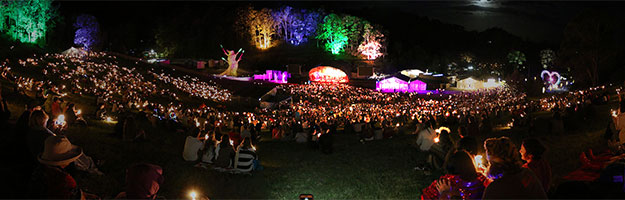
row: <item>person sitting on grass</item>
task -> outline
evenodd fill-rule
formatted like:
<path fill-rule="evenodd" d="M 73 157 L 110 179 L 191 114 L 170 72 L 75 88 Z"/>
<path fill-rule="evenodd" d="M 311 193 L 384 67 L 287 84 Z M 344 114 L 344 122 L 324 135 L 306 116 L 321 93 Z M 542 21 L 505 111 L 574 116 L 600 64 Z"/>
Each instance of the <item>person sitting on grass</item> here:
<path fill-rule="evenodd" d="M 519 152 L 521 155 L 521 159 L 527 162 L 522 167 L 530 169 L 535 173 L 537 177 L 541 182 L 545 192 L 549 191 L 550 186 L 551 182 L 551 176 L 552 174 L 550 164 L 543 158 L 543 154 L 546 150 L 544 146 L 536 139 L 525 139 L 522 144 Z"/>
<path fill-rule="evenodd" d="M 115 198 L 118 199 L 156 199 L 160 187 L 163 183 L 163 171 L 162 167 L 153 164 L 143 163 L 133 165 L 126 170 L 126 184 L 125 191 L 118 194 Z"/>
<path fill-rule="evenodd" d="M 34 172 L 30 181 L 29 193 L 32 195 L 31 198 L 59 199 L 97 199 L 98 197 L 92 194 L 89 194 L 80 190 L 75 180 L 65 169 L 69 165 L 83 155 L 81 148 L 71 144 L 65 136 L 50 136 L 45 141 L 45 146 L 43 152 L 37 156 L 38 161 L 40 164 Z"/>
<path fill-rule="evenodd" d="M 481 199 L 484 189 L 487 184 L 487 178 L 480 173 L 477 172 L 474 164 L 469 153 L 463 150 L 454 152 L 450 157 L 445 168 L 447 173 L 436 180 L 428 187 L 422 190 L 421 199 L 467 199 Z"/>
<path fill-rule="evenodd" d="M 540 181 L 531 170 L 522 167 L 518 152 L 513 142 L 508 137 L 501 137 L 499 138 L 489 138 L 484 142 L 484 146 L 489 164 L 487 171 L 488 177 L 493 180 L 486 188 L 484 192 L 483 199 L 546 199 L 546 194 Z"/>
<path fill-rule="evenodd" d="M 44 142 L 48 136 L 53 136 L 57 135 L 47 128 L 46 125 L 49 119 L 48 115 L 42 110 L 34 110 L 30 116 L 29 123 L 29 131 L 27 137 L 29 150 L 33 159 L 36 160 L 38 155 L 43 151 L 44 147 Z"/>
<path fill-rule="evenodd" d="M 215 160 L 214 164 L 217 169 L 227 169 L 232 168 L 233 164 L 233 162 L 232 161 L 235 155 L 235 152 L 233 147 L 230 143 L 230 139 L 228 135 L 224 134 L 223 136 L 222 134 L 221 142 L 217 146 L 215 150 L 216 154 L 215 156 Z"/>
<path fill-rule="evenodd" d="M 254 162 L 256 162 L 258 158 L 254 149 L 251 144 L 251 139 L 248 137 L 246 137 L 241 144 L 237 149 L 235 157 L 235 162 L 234 166 L 236 167 L 236 171 L 239 172 L 251 172 L 254 168 Z"/>
<path fill-rule="evenodd" d="M 78 114 L 76 109 L 75 108 L 75 104 L 73 103 L 69 103 L 67 109 L 65 113 L 67 124 L 69 125 L 73 124 L 78 123 L 85 125 L 87 125 L 87 122 L 83 119 L 81 114 Z"/>

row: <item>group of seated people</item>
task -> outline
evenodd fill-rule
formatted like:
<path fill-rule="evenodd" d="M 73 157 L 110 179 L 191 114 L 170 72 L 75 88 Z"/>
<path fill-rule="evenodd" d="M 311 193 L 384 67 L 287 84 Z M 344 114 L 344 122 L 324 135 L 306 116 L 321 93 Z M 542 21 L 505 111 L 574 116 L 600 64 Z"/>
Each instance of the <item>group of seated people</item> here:
<path fill-rule="evenodd" d="M 457 146 L 451 150 L 444 167 L 446 174 L 437 179 L 428 187 L 422 190 L 421 199 L 517 199 L 546 199 L 551 180 L 551 169 L 548 163 L 542 158 L 545 148 L 537 139 L 525 139 L 519 151 L 514 143 L 508 137 L 488 138 L 484 143 L 486 154 L 486 163 L 482 164 L 482 160 L 476 159 L 476 155 L 470 153 L 471 149 L 466 149 L 461 146 Z M 526 162 L 522 165 L 522 160 Z"/>
<path fill-rule="evenodd" d="M 235 134 L 217 134 L 212 131 L 202 134 L 201 130 L 196 136 L 187 136 L 185 142 L 183 153 L 184 160 L 189 161 L 199 161 L 196 167 L 208 168 L 211 164 L 213 169 L 224 172 L 239 173 L 249 173 L 253 171 L 262 169 L 259 163 L 255 148 L 252 144 L 252 138 L 248 135 L 243 136 L 236 134 L 238 137 L 234 136 Z"/>

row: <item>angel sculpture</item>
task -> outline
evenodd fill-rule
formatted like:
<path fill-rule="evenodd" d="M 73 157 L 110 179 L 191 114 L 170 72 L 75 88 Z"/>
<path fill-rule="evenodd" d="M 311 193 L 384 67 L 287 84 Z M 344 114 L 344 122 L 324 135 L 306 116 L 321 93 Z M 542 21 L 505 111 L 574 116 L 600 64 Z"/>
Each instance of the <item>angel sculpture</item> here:
<path fill-rule="evenodd" d="M 221 45 L 219 46 L 223 49 L 222 50 L 227 57 L 227 59 L 223 57 L 222 56 L 222 60 L 226 61 L 228 63 L 228 67 L 225 71 L 218 75 L 222 76 L 224 75 L 231 76 L 237 76 L 238 63 L 241 59 L 244 52 L 241 47 L 236 53 L 232 50 L 225 50 L 223 46 Z"/>

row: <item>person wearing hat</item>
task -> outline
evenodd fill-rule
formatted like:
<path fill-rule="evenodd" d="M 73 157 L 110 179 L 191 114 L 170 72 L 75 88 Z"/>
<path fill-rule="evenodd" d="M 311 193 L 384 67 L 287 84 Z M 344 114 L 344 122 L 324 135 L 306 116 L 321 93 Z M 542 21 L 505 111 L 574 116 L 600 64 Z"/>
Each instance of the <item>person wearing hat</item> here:
<path fill-rule="evenodd" d="M 37 159 L 40 164 L 34 172 L 31 179 L 30 188 L 30 193 L 33 198 L 59 199 L 92 198 L 97 198 L 97 196 L 83 192 L 78 188 L 75 179 L 68 173 L 64 170 L 68 165 L 76 160 L 83 155 L 82 148 L 71 144 L 69 140 L 64 136 L 51 136 L 46 139 L 43 152 L 37 156 Z"/>

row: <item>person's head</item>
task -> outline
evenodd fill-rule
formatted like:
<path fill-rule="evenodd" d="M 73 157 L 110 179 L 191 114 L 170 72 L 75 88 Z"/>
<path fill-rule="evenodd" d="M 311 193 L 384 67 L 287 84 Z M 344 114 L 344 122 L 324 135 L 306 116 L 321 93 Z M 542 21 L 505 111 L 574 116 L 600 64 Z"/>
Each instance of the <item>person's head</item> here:
<path fill-rule="evenodd" d="M 464 150 L 471 154 L 472 155 L 476 155 L 478 151 L 478 146 L 477 141 L 475 138 L 471 137 L 462 137 L 458 142 L 457 146 L 458 150 Z"/>
<path fill-rule="evenodd" d="M 73 111 L 73 110 L 75 106 L 75 104 L 73 103 L 69 103 L 67 108 L 68 110 Z"/>
<path fill-rule="evenodd" d="M 521 159 L 525 161 L 537 160 L 542 158 L 542 156 L 546 149 L 542 143 L 539 140 L 531 138 L 532 139 L 525 139 L 522 144 L 520 149 L 519 152 L 521 155 Z"/>
<path fill-rule="evenodd" d="M 477 173 L 472 159 L 468 152 L 460 150 L 453 153 L 450 157 L 445 168 L 449 174 L 458 175 L 464 180 L 468 181 L 472 181 L 477 177 Z"/>
<path fill-rule="evenodd" d="M 82 149 L 76 145 L 72 145 L 68 139 L 64 136 L 50 136 L 45 139 L 44 145 L 44 149 L 42 153 L 38 155 L 38 160 L 41 164 L 53 166 L 57 166 L 63 168 L 67 167 L 71 163 L 75 160 L 82 155 Z"/>
<path fill-rule="evenodd" d="M 48 115 L 43 111 L 41 110 L 36 110 L 31 113 L 29 121 L 29 127 L 34 128 L 42 128 L 46 126 L 47 122 L 49 119 Z"/>
<path fill-rule="evenodd" d="M 490 165 L 488 173 L 491 177 L 497 177 L 507 172 L 515 172 L 519 170 L 521 166 L 521 162 L 519 156 L 519 154 L 513 142 L 507 137 L 500 137 L 498 138 L 491 138 L 487 139 L 484 143 L 484 147 L 486 151 L 487 159 L 489 161 Z"/>
<path fill-rule="evenodd" d="M 220 145 L 223 146 L 230 146 L 230 139 L 228 134 L 223 134 L 221 138 L 221 141 Z"/>
<path fill-rule="evenodd" d="M 251 148 L 251 141 L 250 137 L 246 137 L 242 140 L 244 141 L 240 144 L 241 147 L 246 148 Z"/>
<path fill-rule="evenodd" d="M 134 165 L 130 167 L 126 170 L 126 197 L 129 199 L 154 199 L 160 187 L 163 182 L 163 170 L 160 166 L 146 163 L 140 163 Z"/>

